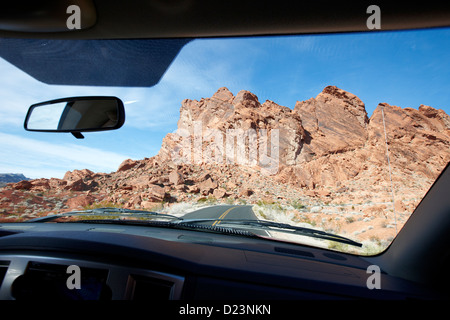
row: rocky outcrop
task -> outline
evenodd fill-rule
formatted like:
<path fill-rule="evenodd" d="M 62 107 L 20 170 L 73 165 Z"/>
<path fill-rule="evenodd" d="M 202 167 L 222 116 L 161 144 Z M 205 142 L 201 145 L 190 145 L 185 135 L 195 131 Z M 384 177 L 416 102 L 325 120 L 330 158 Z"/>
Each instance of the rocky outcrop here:
<path fill-rule="evenodd" d="M 261 201 L 265 203 L 279 202 L 302 208 L 310 204 L 309 219 L 324 211 L 324 204 L 343 206 L 334 221 L 338 221 L 345 212 L 364 212 L 364 219 L 385 219 L 390 210 L 387 205 L 392 199 L 392 186 L 397 195 L 401 195 L 395 204 L 395 210 L 410 213 L 450 159 L 450 117 L 442 110 L 423 105 L 415 109 L 380 103 L 369 118 L 363 102 L 355 95 L 334 86 L 327 86 L 317 96 L 304 101 L 298 101 L 292 109 L 269 100 L 261 103 L 255 94 L 242 89 L 235 96 L 226 88 L 220 88 L 212 97 L 195 100 L 186 99 L 181 102 L 178 131 L 166 134 L 158 155 L 140 160 L 125 159 L 114 173 L 95 173 L 87 169 L 68 171 L 62 179 L 38 179 L 10 184 L 0 193 L 0 218 L 33 208 L 38 214 L 87 207 L 100 203 L 128 208 L 155 209 L 167 203 L 206 201 L 211 198 L 219 201 L 256 203 Z M 319 216 L 317 222 L 329 221 L 330 216 Z M 390 160 L 393 186 L 390 181 L 388 155 Z M 370 201 L 371 207 L 361 207 Z"/>
<path fill-rule="evenodd" d="M 314 159 L 328 155 L 350 151 L 365 145 L 368 137 L 367 127 L 369 122 L 364 103 L 356 96 L 334 86 L 328 86 L 315 98 L 296 103 L 294 111 L 302 121 L 302 124 L 306 134 L 304 146 L 297 162 L 308 162 Z"/>
<path fill-rule="evenodd" d="M 384 126 L 386 129 L 386 134 L 388 138 L 388 143 L 392 166 L 399 172 L 412 172 L 422 175 L 431 180 L 435 179 L 445 165 L 449 161 L 450 145 L 450 117 L 442 110 L 438 110 L 428 106 L 420 105 L 419 109 L 406 108 L 402 108 L 384 103 L 380 103 L 376 109 L 370 119 L 369 129 L 370 145 L 373 150 L 376 145 L 384 144 L 385 139 L 384 130 Z M 386 163 L 378 151 L 377 155 L 374 151 L 374 162 L 380 164 Z M 383 114 L 384 112 L 385 125 L 383 125 Z"/>
<path fill-rule="evenodd" d="M 287 107 L 281 106 L 272 101 L 268 100 L 261 104 L 256 95 L 248 91 L 242 90 L 235 96 L 226 88 L 221 88 L 210 98 L 204 98 L 199 101 L 186 99 L 182 102 L 177 132 L 167 135 L 164 140 L 158 156 L 165 161 L 175 161 L 179 159 L 185 159 L 184 163 L 194 164 L 207 163 L 230 163 L 245 164 L 253 162 L 263 164 L 263 157 L 271 151 L 264 150 L 263 139 L 271 140 L 272 133 L 276 128 L 279 139 L 277 162 L 281 165 L 290 165 L 294 164 L 303 144 L 305 134 L 300 117 L 292 110 Z M 239 158 L 233 152 L 227 152 L 227 143 L 233 143 L 236 139 L 243 139 L 246 159 Z M 257 141 L 257 145 L 252 145 L 251 139 Z"/>

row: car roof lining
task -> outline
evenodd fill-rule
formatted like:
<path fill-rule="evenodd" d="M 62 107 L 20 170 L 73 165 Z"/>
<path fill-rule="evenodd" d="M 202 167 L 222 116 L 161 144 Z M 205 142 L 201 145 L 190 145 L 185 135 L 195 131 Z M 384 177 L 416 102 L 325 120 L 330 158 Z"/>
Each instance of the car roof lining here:
<path fill-rule="evenodd" d="M 257 2 L 228 1 L 219 2 L 192 0 L 151 0 L 147 1 L 137 0 L 124 1 L 104 0 L 92 0 L 95 6 L 96 24 L 89 29 L 63 32 L 15 32 L 1 29 L 2 24 L 12 19 L 4 12 L 12 12 L 22 22 L 27 20 L 19 15 L 23 7 L 13 3 L 3 5 L 3 12 L 0 16 L 0 56 L 36 79 L 47 84 L 58 85 L 112 86 L 129 87 L 150 87 L 157 84 L 183 46 L 193 38 L 235 36 L 248 36 L 350 32 L 377 32 L 368 30 L 366 23 L 368 17 L 367 8 L 371 3 L 365 1 L 341 3 L 328 1 L 314 2 L 297 1 Z M 378 2 L 381 10 L 382 30 L 388 30 L 450 26 L 450 3 L 410 3 L 406 6 L 396 2 Z M 39 6 L 30 5 L 23 15 L 33 17 Z M 44 23 L 35 18 L 30 20 L 30 29 L 36 24 L 37 29 Z M 68 14 L 63 10 L 54 9 L 52 13 L 61 12 L 63 24 Z M 50 8 L 55 1 L 45 0 L 41 3 Z M 81 4 L 90 0 L 77 0 Z"/>
<path fill-rule="evenodd" d="M 95 26 L 87 29 L 63 32 L 19 32 L 0 30 L 0 37 L 21 38 L 72 39 L 113 39 L 136 38 L 183 38 L 268 35 L 283 34 L 302 34 L 369 31 L 366 23 L 369 16 L 367 9 L 372 3 L 368 1 L 349 2 L 335 1 L 262 1 L 256 2 L 231 0 L 223 1 L 181 0 L 131 0 L 127 1 L 109 0 L 92 0 L 97 14 Z M 440 1 L 412 2 L 377 1 L 381 11 L 382 30 L 391 30 L 450 26 L 450 3 Z M 1 6 L 3 11 L 13 10 L 18 5 L 5 3 Z M 62 20 L 69 16 L 61 10 Z M 38 21 L 29 23 L 36 23 L 36 29 L 40 26 Z M 2 15 L 0 15 L 0 27 L 2 23 Z"/>

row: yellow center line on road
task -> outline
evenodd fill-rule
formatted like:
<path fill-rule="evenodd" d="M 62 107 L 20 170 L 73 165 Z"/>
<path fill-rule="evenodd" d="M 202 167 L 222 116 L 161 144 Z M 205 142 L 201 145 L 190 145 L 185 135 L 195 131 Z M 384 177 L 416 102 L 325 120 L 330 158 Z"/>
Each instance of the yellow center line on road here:
<path fill-rule="evenodd" d="M 214 226 L 220 223 L 230 211 L 238 207 L 233 207 L 227 210 L 223 213 L 222 214 L 212 225 L 213 226 Z"/>

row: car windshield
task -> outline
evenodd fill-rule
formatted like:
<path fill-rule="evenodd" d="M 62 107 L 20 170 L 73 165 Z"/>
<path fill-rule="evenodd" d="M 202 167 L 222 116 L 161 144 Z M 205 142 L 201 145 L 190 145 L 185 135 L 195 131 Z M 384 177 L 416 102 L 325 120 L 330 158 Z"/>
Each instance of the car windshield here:
<path fill-rule="evenodd" d="M 450 28 L 413 31 L 290 36 L 247 37 L 192 40 L 185 44 L 155 86 L 126 85 L 73 85 L 50 84 L 39 81 L 12 64 L 9 60 L 0 58 L 0 146 L 2 153 L 0 160 L 0 223 L 89 220 L 122 222 L 137 219 L 147 221 L 172 221 L 171 226 L 195 228 L 200 232 L 213 230 L 240 230 L 275 241 L 285 241 L 363 255 L 378 254 L 388 247 L 450 159 Z M 83 133 L 85 139 L 77 139 L 69 133 L 28 132 L 23 127 L 26 112 L 31 105 L 45 101 L 73 96 L 115 96 L 123 101 L 126 117 L 123 127 L 114 131 Z M 122 68 L 140 57 L 130 55 L 117 62 Z M 126 77 L 138 79 L 153 70 L 144 68 Z M 25 61 L 34 54 L 24 46 L 20 58 Z M 40 73 L 57 72 L 58 57 L 54 55 L 54 70 L 44 68 Z M 41 41 L 41 47 L 55 47 L 53 40 Z M 95 78 L 104 71 L 98 69 L 87 77 Z M 66 48 L 71 46 L 70 40 L 60 40 Z M 0 47 L 8 45 L 7 39 L 0 39 Z M 112 53 L 105 46 L 102 51 L 105 56 Z M 73 56 L 84 56 L 74 48 Z"/>

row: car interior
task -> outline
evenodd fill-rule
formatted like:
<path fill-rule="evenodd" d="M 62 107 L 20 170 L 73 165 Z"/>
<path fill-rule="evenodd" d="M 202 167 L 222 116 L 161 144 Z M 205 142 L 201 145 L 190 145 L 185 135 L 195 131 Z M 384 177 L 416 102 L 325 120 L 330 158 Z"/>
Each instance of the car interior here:
<path fill-rule="evenodd" d="M 201 232 L 188 228 L 175 228 L 168 224 L 149 227 L 137 224 L 75 223 L 0 223 L 0 299 L 36 301 L 63 300 L 134 300 L 158 305 L 156 300 L 174 300 L 188 302 L 214 300 L 242 305 L 242 301 L 255 300 L 261 305 L 273 300 L 449 300 L 450 234 L 450 168 L 448 164 L 389 246 L 381 253 L 368 257 L 311 246 L 218 232 Z M 438 28 L 450 26 L 450 2 L 411 2 L 406 5 L 386 1 L 380 2 L 382 30 L 368 30 L 366 22 L 369 2 L 293 1 L 241 1 L 153 0 L 139 1 L 83 0 L 65 1 L 23 1 L 3 3 L 0 15 L 0 56 L 40 81 L 53 84 L 100 86 L 152 86 L 157 84 L 181 48 L 192 39 L 253 36 L 319 34 Z M 68 31 L 66 9 L 72 4 L 78 4 L 84 17 L 79 28 Z M 66 268 L 78 265 L 81 276 L 81 290 L 70 290 L 66 285 L 69 275 Z M 118 56 L 110 59 L 99 54 L 97 44 L 109 40 L 110 50 L 119 52 Z M 55 40 L 55 47 L 49 51 L 39 51 L 43 39 Z M 115 120 L 111 130 L 120 128 L 124 114 L 110 116 Z M 68 40 L 87 54 L 78 56 L 70 49 Z M 76 137 L 82 139 L 81 130 L 64 128 Z M 236 308 L 233 312 L 257 312 L 262 310 Z M 24 48 L 30 52 L 26 60 L 20 53 Z M 379 273 L 369 272 L 371 266 L 378 266 Z M 63 101 L 67 109 L 71 101 Z M 100 118 L 91 122 L 105 122 Z M 61 62 L 53 68 L 56 60 Z M 130 56 L 134 62 L 128 63 Z"/>

